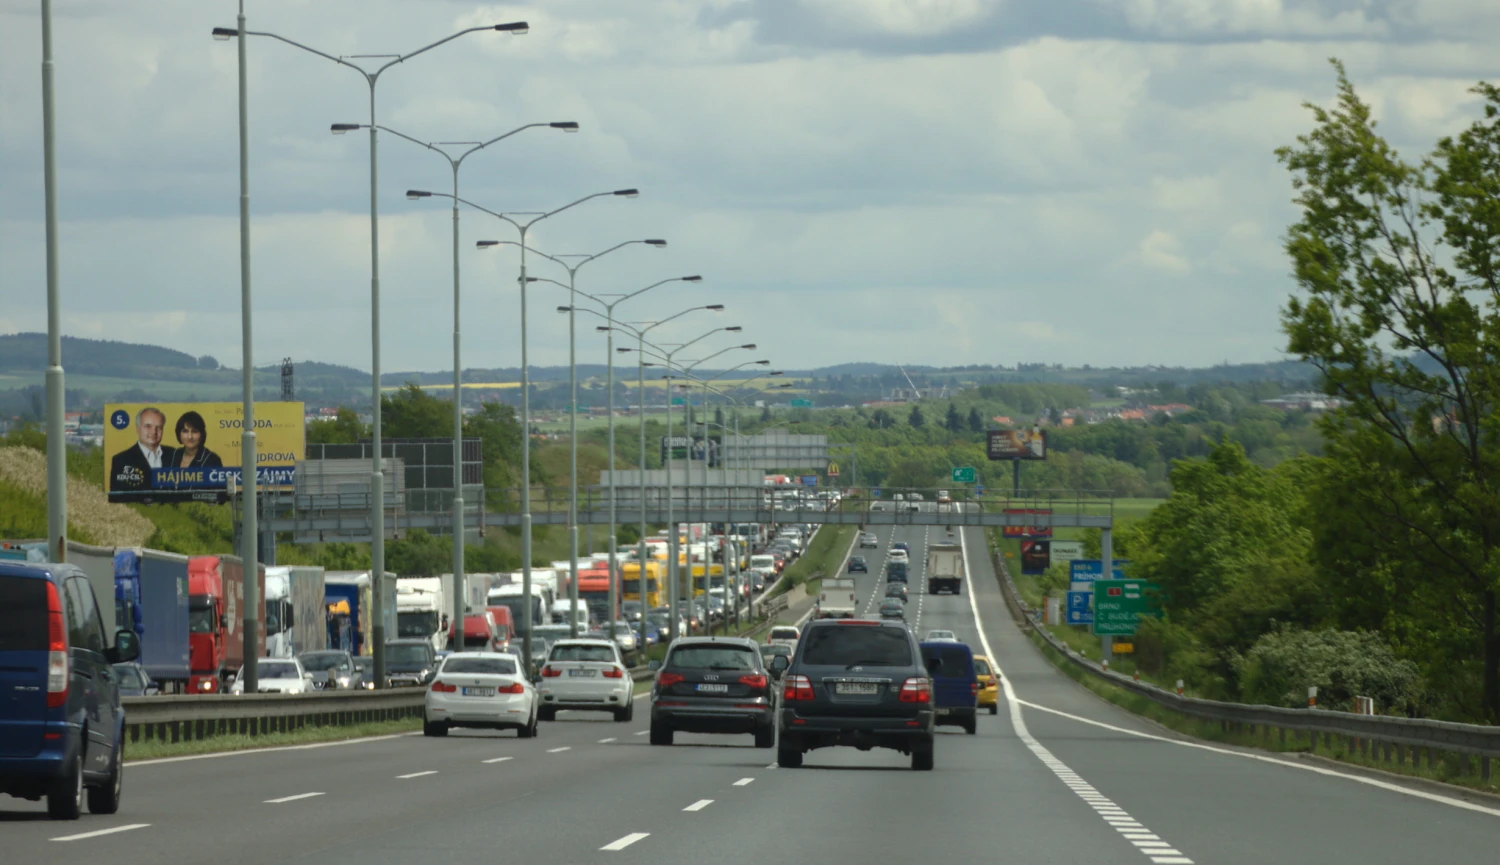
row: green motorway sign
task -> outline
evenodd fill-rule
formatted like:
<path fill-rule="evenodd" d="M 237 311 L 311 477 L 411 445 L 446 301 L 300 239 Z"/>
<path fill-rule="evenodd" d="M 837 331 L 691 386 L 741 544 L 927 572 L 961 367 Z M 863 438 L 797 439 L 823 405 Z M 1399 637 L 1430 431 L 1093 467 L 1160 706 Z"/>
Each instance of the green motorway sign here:
<path fill-rule="evenodd" d="M 794 408 L 811 408 L 814 404 L 812 400 L 806 399 L 792 399 L 790 402 L 790 406 Z"/>
<path fill-rule="evenodd" d="M 1140 616 L 1159 616 L 1159 606 L 1155 598 L 1158 588 L 1157 584 L 1136 580 L 1094 580 L 1093 585 L 1093 607 L 1094 611 L 1093 634 L 1100 635 L 1130 636 L 1136 634 Z"/>
<path fill-rule="evenodd" d="M 976 483 L 976 469 L 973 467 L 956 467 L 952 469 L 952 482 L 956 484 L 961 483 Z"/>

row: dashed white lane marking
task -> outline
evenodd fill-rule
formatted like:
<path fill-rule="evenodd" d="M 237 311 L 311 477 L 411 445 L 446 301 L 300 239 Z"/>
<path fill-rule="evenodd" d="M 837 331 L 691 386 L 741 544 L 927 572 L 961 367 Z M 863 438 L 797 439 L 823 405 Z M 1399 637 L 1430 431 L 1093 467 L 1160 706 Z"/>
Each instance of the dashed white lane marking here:
<path fill-rule="evenodd" d="M 649 734 L 649 729 L 647 730 L 642 730 L 634 733 L 633 735 L 638 736 L 643 736 Z"/>
<path fill-rule="evenodd" d="M 733 786 L 746 786 L 752 783 L 755 779 L 751 777 L 740 779 L 734 782 Z"/>
<path fill-rule="evenodd" d="M 773 763 L 768 765 L 766 768 L 769 769 L 773 769 L 777 768 L 778 764 L 777 763 Z"/>
<path fill-rule="evenodd" d="M 990 647 L 977 605 L 976 594 L 971 584 L 967 593 L 978 636 L 985 654 L 998 674 L 1007 699 L 1012 724 L 1018 738 L 1070 789 L 1097 812 L 1099 816 L 1156 865 L 1193 865 L 1193 860 L 1153 834 L 1121 808 L 1094 788 L 1031 735 L 1022 716 L 1021 705 L 1014 692 L 1009 679 L 996 662 L 998 657 Z M 964 532 L 959 532 L 965 570 L 969 574 L 976 573 L 968 564 Z"/>
<path fill-rule="evenodd" d="M 567 751 L 571 750 L 571 746 L 564 746 L 556 748 L 546 750 L 546 753 L 558 753 Z"/>
<path fill-rule="evenodd" d="M 49 839 L 56 842 L 65 842 L 81 840 L 113 834 L 149 827 L 151 824 L 129 824 L 110 828 Z"/>
<path fill-rule="evenodd" d="M 684 812 L 695 812 L 700 811 L 709 805 L 713 803 L 714 800 L 710 799 L 701 799 L 682 809 Z"/>
<path fill-rule="evenodd" d="M 512 760 L 514 758 L 510 756 L 505 756 L 501 757 L 493 758 L 480 761 L 485 764 L 493 764 Z"/>
<path fill-rule="evenodd" d="M 617 737 L 609 737 L 597 741 L 600 744 L 604 744 L 611 743 L 617 741 Z"/>
<path fill-rule="evenodd" d="M 428 770 L 402 775 L 395 776 L 399 779 L 410 779 L 429 775 L 438 774 L 437 770 Z"/>
<path fill-rule="evenodd" d="M 278 804 L 321 796 L 326 795 L 324 792 L 308 792 L 269 800 L 265 800 L 264 804 Z"/>
<path fill-rule="evenodd" d="M 600 848 L 601 851 L 615 851 L 622 850 L 639 841 L 649 836 L 650 833 L 631 833 Z"/>

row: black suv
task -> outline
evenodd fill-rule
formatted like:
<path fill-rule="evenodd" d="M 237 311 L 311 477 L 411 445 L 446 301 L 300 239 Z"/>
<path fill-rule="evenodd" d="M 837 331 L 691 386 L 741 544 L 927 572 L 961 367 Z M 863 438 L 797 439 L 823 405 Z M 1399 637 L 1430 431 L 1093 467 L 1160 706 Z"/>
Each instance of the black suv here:
<path fill-rule="evenodd" d="M 754 734 L 756 748 L 770 748 L 775 744 L 774 693 L 770 674 L 763 664 L 759 645 L 746 638 L 680 638 L 672 644 L 657 674 L 651 693 L 650 744 L 671 746 L 675 731 L 701 733 Z"/>
<path fill-rule="evenodd" d="M 435 651 L 430 641 L 424 639 L 402 638 L 386 641 L 386 668 L 387 684 L 392 687 L 409 686 L 425 686 L 433 680 L 438 665 Z"/>
<path fill-rule="evenodd" d="M 789 663 L 782 657 L 772 658 L 771 670 L 782 675 L 782 706 L 779 712 L 778 764 L 786 769 L 800 767 L 806 751 L 838 745 L 853 746 L 862 750 L 884 746 L 910 755 L 914 770 L 932 770 L 934 715 L 931 682 L 917 642 L 903 622 L 852 619 L 810 621 Z"/>

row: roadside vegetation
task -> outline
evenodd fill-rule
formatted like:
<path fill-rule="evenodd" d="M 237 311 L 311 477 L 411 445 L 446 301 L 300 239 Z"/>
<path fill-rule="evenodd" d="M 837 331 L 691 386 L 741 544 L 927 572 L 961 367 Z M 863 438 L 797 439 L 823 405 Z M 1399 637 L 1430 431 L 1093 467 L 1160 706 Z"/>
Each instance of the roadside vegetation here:
<path fill-rule="evenodd" d="M 132 761 L 318 743 L 335 742 L 367 737 L 411 733 L 421 729 L 421 718 L 407 718 L 391 721 L 373 722 L 341 726 L 309 726 L 283 733 L 268 733 L 257 736 L 241 735 L 226 735 L 175 742 L 148 740 L 126 743 L 126 766 Z"/>

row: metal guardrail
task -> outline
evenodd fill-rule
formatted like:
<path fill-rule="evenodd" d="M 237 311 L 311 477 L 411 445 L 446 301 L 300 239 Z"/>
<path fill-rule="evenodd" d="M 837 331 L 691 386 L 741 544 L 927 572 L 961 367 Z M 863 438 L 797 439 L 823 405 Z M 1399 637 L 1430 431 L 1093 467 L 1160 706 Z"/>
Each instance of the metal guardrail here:
<path fill-rule="evenodd" d="M 341 726 L 419 716 L 423 709 L 425 688 L 395 688 L 378 691 L 315 692 L 308 694 L 207 695 L 165 695 L 123 698 L 126 734 L 130 742 L 159 740 L 173 743 L 224 735 L 260 735 L 276 732 L 285 732 L 310 726 Z"/>
<path fill-rule="evenodd" d="M 1175 712 L 1201 720 L 1218 721 L 1223 728 L 1259 730 L 1265 738 L 1275 729 L 1284 743 L 1287 731 L 1308 734 L 1313 740 L 1321 734 L 1327 747 L 1332 745 L 1335 736 L 1343 739 L 1347 751 L 1387 762 L 1406 763 L 1408 748 L 1414 766 L 1421 762 L 1421 749 L 1426 750 L 1428 768 L 1436 766 L 1438 751 L 1459 754 L 1461 770 L 1467 774 L 1469 754 L 1480 758 L 1479 777 L 1490 780 L 1492 758 L 1500 757 L 1500 727 L 1391 716 L 1355 714 L 1341 711 L 1232 703 L 1185 696 L 1107 669 L 1077 653 L 1035 620 L 1035 612 L 1021 598 L 1002 559 L 994 564 L 1009 607 L 1021 624 L 1047 641 L 1068 663 L 1094 677 L 1141 696 Z"/>

